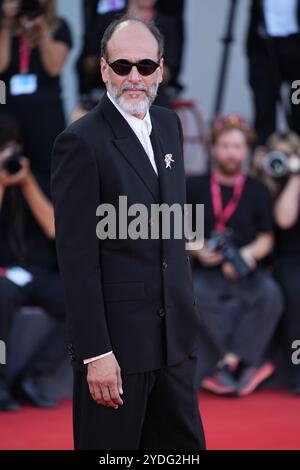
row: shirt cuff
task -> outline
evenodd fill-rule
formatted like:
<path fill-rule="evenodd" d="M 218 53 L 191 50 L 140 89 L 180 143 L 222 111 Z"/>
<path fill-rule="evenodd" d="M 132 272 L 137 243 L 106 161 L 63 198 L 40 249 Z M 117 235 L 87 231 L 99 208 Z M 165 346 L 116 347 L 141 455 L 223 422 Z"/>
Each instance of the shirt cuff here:
<path fill-rule="evenodd" d="M 106 353 L 92 358 L 86 359 L 82 362 L 84 362 L 84 364 L 88 364 L 97 360 L 110 354 L 112 354 L 113 351 L 110 351 Z"/>

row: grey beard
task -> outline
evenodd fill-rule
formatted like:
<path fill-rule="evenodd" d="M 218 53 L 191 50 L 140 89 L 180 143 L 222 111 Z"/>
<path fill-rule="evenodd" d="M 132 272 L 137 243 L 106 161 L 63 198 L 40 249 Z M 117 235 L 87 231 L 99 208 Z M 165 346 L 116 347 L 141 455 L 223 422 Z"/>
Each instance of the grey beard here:
<path fill-rule="evenodd" d="M 145 115 L 149 110 L 156 97 L 159 84 L 158 81 L 148 89 L 148 94 L 146 94 L 144 99 L 138 102 L 129 102 L 125 100 L 122 94 L 123 91 L 131 88 L 129 84 L 121 88 L 119 96 L 118 90 L 113 84 L 110 79 L 109 81 L 108 79 L 107 86 L 108 91 L 112 97 L 122 110 L 127 113 L 134 116 L 139 115 Z M 147 88 L 144 86 L 139 87 L 135 86 L 131 87 L 137 89 L 147 92 Z"/>

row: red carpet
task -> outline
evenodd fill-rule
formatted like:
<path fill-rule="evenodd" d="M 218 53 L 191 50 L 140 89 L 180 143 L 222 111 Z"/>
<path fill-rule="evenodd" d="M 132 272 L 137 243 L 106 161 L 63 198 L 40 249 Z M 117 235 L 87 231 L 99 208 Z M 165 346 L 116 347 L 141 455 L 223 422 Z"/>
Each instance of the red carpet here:
<path fill-rule="evenodd" d="M 291 397 L 285 390 L 262 390 L 248 397 L 238 399 L 232 398 L 219 398 L 202 392 L 199 397 L 199 402 L 205 428 L 208 449 L 245 449 L 300 449 L 300 397 Z M 57 410 L 43 411 L 27 407 L 15 414 L 0 413 L 0 449 L 31 450 L 60 449 L 72 449 L 71 420 L 71 401 L 63 401 Z"/>

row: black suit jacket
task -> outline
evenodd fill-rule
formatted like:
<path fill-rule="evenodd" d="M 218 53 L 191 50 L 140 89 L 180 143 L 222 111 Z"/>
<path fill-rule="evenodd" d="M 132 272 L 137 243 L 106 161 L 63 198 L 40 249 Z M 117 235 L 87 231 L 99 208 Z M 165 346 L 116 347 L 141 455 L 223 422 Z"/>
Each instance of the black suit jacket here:
<path fill-rule="evenodd" d="M 190 261 L 185 250 L 185 240 L 133 240 L 129 239 L 99 240 L 96 236 L 96 226 L 100 219 L 95 215 L 98 204 L 107 203 L 114 205 L 118 214 L 119 195 L 127 196 L 129 205 L 142 202 L 150 210 L 152 203 L 184 204 L 186 200 L 181 128 L 178 117 L 173 111 L 153 106 L 150 111 L 153 128 L 151 138 L 159 174 L 158 178 L 141 144 L 126 121 L 105 94 L 98 106 L 58 136 L 54 146 L 52 165 L 52 193 L 55 210 L 56 234 L 58 258 L 64 287 L 72 353 L 74 359 L 80 363 L 85 359 L 113 350 L 124 373 L 136 373 L 161 367 L 165 359 L 170 366 L 181 362 L 191 352 L 197 350 L 200 320 L 193 292 Z M 173 153 L 172 170 L 165 168 L 164 155 Z"/>
<path fill-rule="evenodd" d="M 265 41 L 266 37 L 265 23 L 263 3 L 263 0 L 252 0 L 251 5 L 250 15 L 250 19 L 247 38 L 247 53 L 249 56 L 253 50 L 254 52 L 256 48 L 266 47 Z M 298 1 L 297 14 L 297 19 L 300 28 L 300 0 L 296 0 Z"/>

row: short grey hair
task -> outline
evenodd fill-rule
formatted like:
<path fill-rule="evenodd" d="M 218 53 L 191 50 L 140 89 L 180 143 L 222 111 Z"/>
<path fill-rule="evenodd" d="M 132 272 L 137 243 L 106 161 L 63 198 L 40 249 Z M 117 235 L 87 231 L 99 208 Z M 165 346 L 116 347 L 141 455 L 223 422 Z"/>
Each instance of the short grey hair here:
<path fill-rule="evenodd" d="M 158 50 L 159 60 L 163 56 L 164 52 L 164 38 L 162 34 L 154 22 L 146 22 L 140 19 L 133 17 L 129 15 L 123 15 L 120 17 L 115 19 L 107 28 L 104 33 L 101 43 L 101 56 L 108 62 L 108 55 L 107 46 L 109 41 L 118 27 L 123 23 L 129 21 L 134 21 L 144 25 L 150 32 L 155 38 L 158 44 Z"/>

